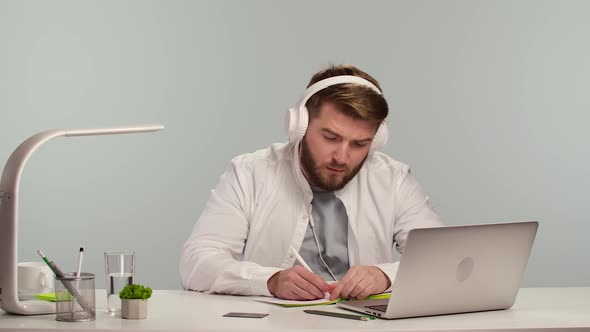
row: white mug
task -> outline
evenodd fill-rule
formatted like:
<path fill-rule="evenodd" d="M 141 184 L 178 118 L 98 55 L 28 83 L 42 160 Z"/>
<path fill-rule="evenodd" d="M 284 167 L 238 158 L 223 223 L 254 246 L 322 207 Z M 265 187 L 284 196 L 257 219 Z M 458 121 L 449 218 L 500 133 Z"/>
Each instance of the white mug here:
<path fill-rule="evenodd" d="M 54 288 L 54 282 L 53 273 L 49 267 L 43 262 L 22 262 L 17 264 L 17 282 L 19 300 L 27 300 L 34 299 L 36 294 L 53 292 Z"/>

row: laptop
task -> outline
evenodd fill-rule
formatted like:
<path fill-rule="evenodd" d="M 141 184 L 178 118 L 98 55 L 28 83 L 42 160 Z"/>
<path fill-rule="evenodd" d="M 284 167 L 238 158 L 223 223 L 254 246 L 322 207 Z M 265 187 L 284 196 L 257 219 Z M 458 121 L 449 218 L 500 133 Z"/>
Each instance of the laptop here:
<path fill-rule="evenodd" d="M 386 319 L 393 319 L 437 315 L 506 309 L 513 305 L 520 286 L 538 226 L 538 221 L 522 222 L 414 229 L 409 232 L 405 250 L 401 258 L 395 281 L 389 299 L 366 300 L 354 300 L 338 303 L 339 307 Z"/>

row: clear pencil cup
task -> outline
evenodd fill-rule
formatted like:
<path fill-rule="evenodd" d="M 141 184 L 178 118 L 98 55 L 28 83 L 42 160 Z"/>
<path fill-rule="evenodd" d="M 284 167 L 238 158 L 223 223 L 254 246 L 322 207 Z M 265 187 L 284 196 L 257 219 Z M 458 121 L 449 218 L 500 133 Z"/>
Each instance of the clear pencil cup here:
<path fill-rule="evenodd" d="M 67 273 L 60 277 L 55 277 L 56 318 L 57 321 L 72 322 L 94 321 L 96 317 L 95 290 L 95 275 L 91 273 L 81 273 L 78 279 L 75 273 Z"/>

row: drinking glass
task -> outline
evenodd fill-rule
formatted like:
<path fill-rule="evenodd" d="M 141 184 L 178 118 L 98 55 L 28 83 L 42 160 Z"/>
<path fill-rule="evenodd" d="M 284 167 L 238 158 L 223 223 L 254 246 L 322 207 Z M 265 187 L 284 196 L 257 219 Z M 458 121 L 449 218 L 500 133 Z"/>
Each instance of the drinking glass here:
<path fill-rule="evenodd" d="M 108 312 L 115 312 L 121 310 L 121 302 L 119 297 L 119 293 L 124 287 L 133 283 L 135 272 L 134 262 L 135 254 L 133 251 L 108 251 L 104 253 L 105 261 L 105 267 L 107 294 L 107 306 Z"/>

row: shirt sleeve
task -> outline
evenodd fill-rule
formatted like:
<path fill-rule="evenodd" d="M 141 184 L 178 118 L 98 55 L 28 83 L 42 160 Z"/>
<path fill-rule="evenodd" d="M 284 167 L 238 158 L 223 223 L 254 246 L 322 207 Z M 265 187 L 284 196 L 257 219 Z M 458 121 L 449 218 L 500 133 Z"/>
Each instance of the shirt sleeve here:
<path fill-rule="evenodd" d="M 394 217 L 394 241 L 396 249 L 402 255 L 405 248 L 408 232 L 413 229 L 418 228 L 440 227 L 445 226 L 438 215 L 429 203 L 429 198 L 425 194 L 408 167 L 400 172 L 400 176 L 396 186 L 396 207 Z M 387 276 L 393 285 L 399 266 L 399 262 L 376 264 L 375 266 L 382 270 Z M 390 286 L 386 291 L 392 290 Z"/>
<path fill-rule="evenodd" d="M 249 209 L 252 198 L 252 176 L 247 174 L 234 160 L 229 168 L 222 176 L 219 182 L 211 194 L 204 210 L 194 227 L 191 235 L 182 248 L 179 267 L 181 282 L 184 289 L 228 294 L 272 296 L 268 290 L 267 285 L 268 279 L 281 269 L 274 267 L 264 267 L 252 262 L 240 261 L 242 256 L 249 229 Z"/>
<path fill-rule="evenodd" d="M 398 270 L 399 264 L 399 262 L 396 262 L 392 263 L 385 263 L 372 265 L 380 269 L 388 278 L 390 281 L 390 287 L 383 292 L 391 291 L 391 288 L 395 279 Z"/>
<path fill-rule="evenodd" d="M 416 228 L 422 228 L 441 227 L 445 226 L 439 216 L 432 207 L 429 202 L 428 196 L 426 195 L 409 169 L 401 173 L 402 175 L 396 187 L 396 206 L 394 220 L 394 239 L 397 251 L 403 255 L 409 231 Z"/>

